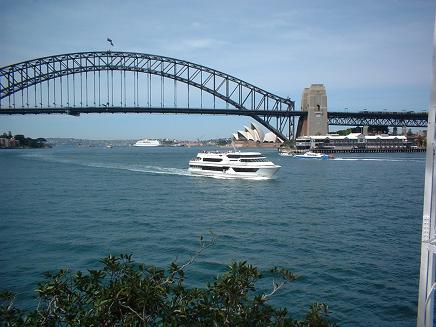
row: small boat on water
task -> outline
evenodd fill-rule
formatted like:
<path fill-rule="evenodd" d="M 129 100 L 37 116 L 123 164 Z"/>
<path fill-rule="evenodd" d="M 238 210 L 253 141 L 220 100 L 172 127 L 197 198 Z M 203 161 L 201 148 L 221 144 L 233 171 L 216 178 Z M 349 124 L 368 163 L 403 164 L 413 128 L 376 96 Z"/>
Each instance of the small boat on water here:
<path fill-rule="evenodd" d="M 280 151 L 278 154 L 281 156 L 288 156 L 292 157 L 296 154 L 293 152 L 288 152 Z"/>
<path fill-rule="evenodd" d="M 296 158 L 303 159 L 307 159 L 324 160 L 328 160 L 329 158 L 330 157 L 326 154 L 320 153 L 316 153 L 308 151 L 303 154 L 296 154 L 292 155 Z"/>
<path fill-rule="evenodd" d="M 282 167 L 274 164 L 259 152 L 247 152 L 231 151 L 227 152 L 211 151 L 204 151 L 197 154 L 195 158 L 189 161 L 189 167 L 188 169 L 191 173 L 212 176 L 235 178 L 262 178 L 269 179 Z"/>
<path fill-rule="evenodd" d="M 149 147 L 160 146 L 160 142 L 158 140 L 150 139 L 143 139 L 138 141 L 132 146 L 141 147 Z"/>

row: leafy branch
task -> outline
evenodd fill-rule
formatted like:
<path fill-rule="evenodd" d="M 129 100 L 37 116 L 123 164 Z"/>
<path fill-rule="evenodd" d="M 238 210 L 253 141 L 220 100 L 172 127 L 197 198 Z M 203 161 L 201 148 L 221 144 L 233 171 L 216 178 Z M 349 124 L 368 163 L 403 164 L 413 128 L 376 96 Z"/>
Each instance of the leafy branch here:
<path fill-rule="evenodd" d="M 0 292 L 0 325 L 9 326 L 33 326 L 37 325 L 52 326 L 175 326 L 304 326 L 336 326 L 330 318 L 327 305 L 315 302 L 308 310 L 303 319 L 294 319 L 286 309 L 274 307 L 267 302 L 287 283 L 295 280 L 299 277 L 286 269 L 274 267 L 265 277 L 259 269 L 245 262 L 234 262 L 227 266 L 227 271 L 203 288 L 189 288 L 184 285 L 184 271 L 207 249 L 215 244 L 216 236 L 211 233 L 210 239 L 200 238 L 200 248 L 187 261 L 180 265 L 173 262 L 167 270 L 134 262 L 132 255 L 109 256 L 102 259 L 103 269 L 75 273 L 65 270 L 46 274 L 46 280 L 40 283 L 36 291 L 39 303 L 35 310 L 23 311 L 15 307 L 15 295 L 8 291 Z M 261 294 L 256 290 L 256 284 L 259 279 L 272 277 L 272 289 L 269 293 Z"/>

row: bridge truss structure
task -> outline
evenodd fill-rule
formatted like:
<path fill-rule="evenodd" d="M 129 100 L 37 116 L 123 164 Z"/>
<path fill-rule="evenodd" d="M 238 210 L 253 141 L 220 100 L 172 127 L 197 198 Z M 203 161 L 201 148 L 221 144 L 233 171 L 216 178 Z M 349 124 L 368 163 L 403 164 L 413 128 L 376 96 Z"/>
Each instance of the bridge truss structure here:
<path fill-rule="evenodd" d="M 377 126 L 400 127 L 427 127 L 428 113 L 424 112 L 375 112 L 364 111 L 360 112 L 328 112 L 328 121 L 329 125 L 354 126 Z"/>
<path fill-rule="evenodd" d="M 160 113 L 183 114 L 234 115 L 251 117 L 284 140 L 296 137 L 295 118 L 307 118 L 307 112 L 295 110 L 295 105 L 292 100 L 278 96 L 230 75 L 207 67 L 183 60 L 155 55 L 127 52 L 99 51 L 101 52 L 84 52 L 56 55 L 30 60 L 0 68 L 0 115 L 23 114 L 67 114 L 77 116 L 83 113 Z M 427 127 L 427 114 L 412 112 L 328 112 L 328 125 L 358 126 Z"/>
<path fill-rule="evenodd" d="M 0 114 L 66 113 L 76 115 L 95 112 L 148 112 L 201 113 L 202 108 L 209 108 L 211 114 L 233 114 L 250 116 L 284 140 L 292 137 L 294 124 L 293 116 L 281 113 L 294 111 L 294 102 L 287 98 L 280 97 L 228 74 L 187 61 L 156 55 L 128 52 L 98 51 L 96 52 L 84 52 L 56 55 L 30 60 L 0 68 Z"/>

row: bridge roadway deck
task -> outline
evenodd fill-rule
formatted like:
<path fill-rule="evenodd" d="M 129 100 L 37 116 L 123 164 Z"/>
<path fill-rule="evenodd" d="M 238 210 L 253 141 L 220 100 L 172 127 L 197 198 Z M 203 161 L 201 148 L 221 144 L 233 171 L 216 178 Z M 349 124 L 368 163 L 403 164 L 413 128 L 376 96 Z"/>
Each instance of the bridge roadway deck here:
<path fill-rule="evenodd" d="M 199 114 L 222 115 L 240 115 L 245 116 L 258 115 L 262 115 L 278 117 L 302 117 L 307 116 L 307 112 L 303 111 L 267 110 L 248 110 L 228 109 L 206 108 L 195 108 L 179 107 L 175 108 L 153 107 L 130 107 L 112 106 L 108 107 L 102 106 L 94 107 L 45 107 L 11 108 L 0 108 L 0 114 L 12 115 L 33 114 L 69 114 L 77 115 L 82 113 L 86 114 L 93 113 L 159 113 L 182 114 Z M 366 111 L 362 112 L 328 112 L 329 118 L 357 118 L 400 119 L 415 119 L 427 121 L 428 115 L 426 112 L 375 112 Z"/>
<path fill-rule="evenodd" d="M 172 114 L 194 114 L 217 115 L 227 115 L 250 116 L 256 115 L 259 116 L 283 117 L 304 116 L 308 114 L 306 112 L 296 111 L 264 110 L 249 110 L 227 109 L 197 108 L 178 107 L 176 108 L 152 107 L 107 107 L 102 106 L 98 107 L 67 107 L 57 108 L 53 107 L 25 108 L 0 108 L 0 114 L 12 115 L 35 114 L 67 114 L 77 116 L 81 114 L 102 113 L 149 113 Z"/>
<path fill-rule="evenodd" d="M 76 116 L 81 114 L 104 113 L 148 113 L 171 114 L 193 114 L 216 115 L 258 116 L 269 117 L 307 117 L 307 112 L 303 111 L 281 110 L 247 110 L 229 109 L 195 108 L 181 107 L 175 108 L 153 107 L 137 107 L 97 106 L 95 107 L 65 107 L 11 108 L 0 108 L 0 115 L 50 114 L 66 114 Z M 376 112 L 362 111 L 364 112 L 328 112 L 328 117 L 329 125 L 357 126 L 368 125 L 373 125 L 390 126 L 427 127 L 428 114 L 424 112 Z"/>

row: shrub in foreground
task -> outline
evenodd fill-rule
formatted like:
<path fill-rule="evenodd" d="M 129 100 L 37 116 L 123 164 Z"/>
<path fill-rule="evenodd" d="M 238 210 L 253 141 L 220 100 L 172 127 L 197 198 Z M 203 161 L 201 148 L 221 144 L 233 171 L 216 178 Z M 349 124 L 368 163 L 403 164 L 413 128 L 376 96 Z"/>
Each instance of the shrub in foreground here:
<path fill-rule="evenodd" d="M 274 307 L 267 302 L 286 282 L 295 280 L 296 276 L 288 271 L 276 268 L 272 269 L 265 277 L 272 279 L 273 288 L 269 294 L 262 294 L 256 291 L 256 282 L 261 278 L 265 278 L 258 269 L 245 262 L 233 263 L 227 267 L 227 271 L 203 288 L 189 288 L 184 285 L 184 270 L 192 261 L 179 265 L 173 262 L 167 270 L 135 263 L 130 255 L 107 256 L 101 260 L 104 267 L 100 270 L 90 270 L 86 273 L 61 270 L 54 274 L 46 273 L 46 280 L 40 283 L 36 291 L 39 302 L 37 309 L 29 312 L 22 311 L 14 306 L 14 295 L 9 292 L 1 292 L 0 319 L 5 326 L 196 326 L 336 326 L 328 317 L 327 306 L 323 304 L 313 304 L 302 320 L 294 320 L 285 309 Z"/>

